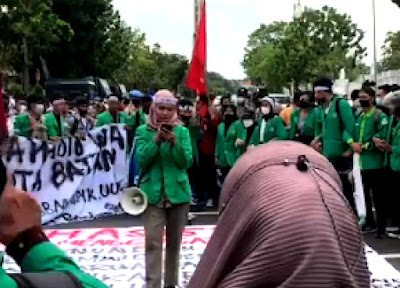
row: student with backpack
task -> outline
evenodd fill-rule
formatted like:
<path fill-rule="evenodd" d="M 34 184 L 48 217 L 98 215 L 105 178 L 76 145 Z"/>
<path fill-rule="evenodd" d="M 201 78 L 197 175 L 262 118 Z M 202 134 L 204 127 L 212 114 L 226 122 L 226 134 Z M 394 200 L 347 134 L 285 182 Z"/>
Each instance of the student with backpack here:
<path fill-rule="evenodd" d="M 312 141 L 311 146 L 315 149 L 323 154 L 333 165 L 339 174 L 343 185 L 343 193 L 356 214 L 354 197 L 353 196 L 353 187 L 349 179 L 349 174 L 352 170 L 352 152 L 361 153 L 361 145 L 354 141 L 355 135 L 355 121 L 352 109 L 347 101 L 334 94 L 332 90 L 333 82 L 327 78 L 321 78 L 315 82 L 314 87 L 315 96 L 319 107 L 317 113 L 316 128 L 316 138 Z"/>
<path fill-rule="evenodd" d="M 384 140 L 388 132 L 389 122 L 387 116 L 380 110 L 376 108 L 375 99 L 375 91 L 371 88 L 362 88 L 359 93 L 359 100 L 362 110 L 361 114 L 356 118 L 356 131 L 355 140 L 361 148 L 360 155 L 360 165 L 365 197 L 367 213 L 364 229 L 369 230 L 375 227 L 373 209 L 372 203 L 374 203 L 377 221 L 377 232 L 376 237 L 380 239 L 385 237 L 386 220 L 385 209 L 385 191 L 380 179 L 384 177 L 383 172 L 385 157 L 385 153 L 377 147 L 374 142 L 375 139 Z"/>

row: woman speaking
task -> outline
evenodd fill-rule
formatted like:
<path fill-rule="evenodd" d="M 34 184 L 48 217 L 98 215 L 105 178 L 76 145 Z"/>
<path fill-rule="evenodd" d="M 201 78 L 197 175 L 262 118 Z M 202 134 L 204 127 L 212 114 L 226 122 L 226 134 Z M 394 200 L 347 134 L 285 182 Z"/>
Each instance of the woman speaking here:
<path fill-rule="evenodd" d="M 177 113 L 177 100 L 169 90 L 161 90 L 156 93 L 150 111 L 148 124 L 139 127 L 136 135 L 137 155 L 141 173 L 140 187 L 148 198 L 149 206 L 145 213 L 145 228 L 146 278 L 147 288 L 161 288 L 163 236 L 164 228 L 166 226 L 166 257 L 164 273 L 164 287 L 175 287 L 178 283 L 179 256 L 182 234 L 185 226 L 191 198 L 191 192 L 188 177 L 186 171 L 192 164 L 192 150 L 189 132 L 185 127 L 179 125 Z"/>

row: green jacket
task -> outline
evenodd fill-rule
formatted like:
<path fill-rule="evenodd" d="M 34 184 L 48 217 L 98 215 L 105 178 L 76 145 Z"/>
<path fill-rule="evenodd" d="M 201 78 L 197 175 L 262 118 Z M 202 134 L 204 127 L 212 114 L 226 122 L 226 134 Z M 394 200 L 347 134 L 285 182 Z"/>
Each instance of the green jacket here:
<path fill-rule="evenodd" d="M 339 97 L 335 96 L 332 101 L 327 115 L 324 108 L 319 108 L 317 114 L 316 133 L 323 145 L 323 155 L 331 161 L 341 157 L 350 147 L 348 145 L 354 142 L 355 134 L 355 121 L 352 109 L 351 108 L 347 101 L 343 100 Z M 337 105 L 338 105 L 340 110 L 341 122 L 337 111 Z M 337 101 L 341 101 L 337 104 Z"/>
<path fill-rule="evenodd" d="M 109 111 L 105 111 L 97 116 L 97 121 L 96 126 L 98 127 L 113 124 L 124 124 L 126 123 L 126 114 L 123 112 L 118 112 L 117 120 L 116 123 L 114 121 L 114 119 Z"/>
<path fill-rule="evenodd" d="M 13 125 L 14 131 L 14 135 L 18 136 L 27 137 L 27 138 L 31 136 L 31 122 L 28 114 L 21 114 L 17 116 L 16 116 L 14 120 L 14 127 Z"/>
<path fill-rule="evenodd" d="M 193 160 L 197 165 L 198 167 L 199 163 L 199 157 L 198 142 L 202 139 L 203 135 L 203 133 L 200 126 L 196 125 L 196 126 L 191 125 L 193 124 L 189 124 L 189 127 L 188 127 L 191 139 L 192 150 L 193 156 Z"/>
<path fill-rule="evenodd" d="M 379 112 L 375 107 L 365 114 L 364 112 L 356 119 L 356 134 L 355 141 L 363 145 L 363 150 L 361 154 L 360 161 L 360 168 L 363 170 L 380 169 L 384 167 L 384 163 L 385 153 L 376 148 L 373 141 L 373 138 L 386 139 L 389 123 L 387 116 L 383 113 Z"/>
<path fill-rule="evenodd" d="M 215 152 L 215 157 L 219 159 L 220 167 L 233 167 L 234 165 L 241 155 L 245 152 L 244 147 L 238 147 L 236 144 L 236 140 L 239 139 L 246 141 L 247 136 L 247 132 L 242 122 L 237 120 L 236 122 L 232 123 L 225 136 L 225 123 L 221 123 L 218 127 Z"/>
<path fill-rule="evenodd" d="M 392 147 L 392 152 L 390 156 L 390 166 L 393 171 L 395 171 L 400 172 L 400 123 L 399 121 L 392 131 L 392 139 L 391 143 Z"/>
<path fill-rule="evenodd" d="M 315 137 L 316 123 L 316 119 L 318 114 L 317 109 L 313 108 L 310 108 L 307 116 L 304 122 L 303 130 L 302 135 L 311 137 Z M 289 132 L 289 140 L 294 140 L 296 135 L 298 132 L 298 126 L 300 119 L 301 108 L 296 108 L 293 112 L 291 116 L 291 122 Z"/>
<path fill-rule="evenodd" d="M 125 124 L 133 128 L 138 127 L 142 125 L 147 124 L 146 118 L 142 109 L 141 109 L 135 113 L 129 114 L 125 112 Z M 137 113 L 139 113 L 139 123 L 136 123 L 137 117 Z"/>
<path fill-rule="evenodd" d="M 107 286 L 97 279 L 85 273 L 61 250 L 55 245 L 49 242 L 46 242 L 33 247 L 24 258 L 21 265 L 21 269 L 23 272 L 34 273 L 45 273 L 49 271 L 68 272 L 74 275 L 82 283 L 85 288 L 106 288 Z M 18 288 L 16 282 L 6 274 L 6 273 L 0 266 L 0 287 L 9 288 Z"/>
<path fill-rule="evenodd" d="M 288 140 L 288 134 L 287 130 L 284 125 L 283 120 L 279 117 L 277 116 L 273 118 L 268 120 L 265 127 L 264 134 L 264 140 L 262 144 L 260 141 L 260 132 L 262 121 L 264 119 L 261 118 L 258 123 L 257 127 L 255 128 L 251 137 L 249 145 L 258 146 L 256 145 L 264 144 L 274 139 L 281 140 Z"/>
<path fill-rule="evenodd" d="M 43 123 L 46 128 L 48 136 L 49 137 L 64 137 L 65 135 L 65 122 L 63 117 L 62 116 L 60 121 L 61 125 L 61 135 L 59 134 L 59 130 L 58 123 L 56 119 L 55 114 L 52 112 L 50 112 L 44 115 L 44 123 Z"/>
<path fill-rule="evenodd" d="M 193 161 L 191 141 L 188 129 L 182 126 L 176 126 L 173 130 L 178 143 L 174 145 L 170 143 L 163 142 L 158 146 L 154 140 L 157 132 L 153 130 L 149 129 L 147 125 L 141 125 L 136 132 L 136 146 L 138 162 L 140 168 L 142 172 L 141 176 L 140 187 L 147 196 L 150 205 L 157 205 L 160 201 L 162 194 L 173 204 L 178 204 L 189 203 L 191 199 L 191 190 L 186 170 L 191 167 Z"/>

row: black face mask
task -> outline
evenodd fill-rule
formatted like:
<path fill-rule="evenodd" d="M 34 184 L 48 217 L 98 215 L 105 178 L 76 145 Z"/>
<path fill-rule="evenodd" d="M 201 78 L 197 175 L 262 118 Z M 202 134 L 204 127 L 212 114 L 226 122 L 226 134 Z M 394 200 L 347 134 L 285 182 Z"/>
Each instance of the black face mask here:
<path fill-rule="evenodd" d="M 236 116 L 232 114 L 226 114 L 225 117 L 225 122 L 230 123 L 234 123 L 232 122 L 236 121 Z"/>
<path fill-rule="evenodd" d="M 317 100 L 318 106 L 324 106 L 326 104 L 327 100 L 324 98 L 318 98 Z"/>
<path fill-rule="evenodd" d="M 88 111 L 86 110 L 79 110 L 79 115 L 83 117 L 85 117 L 88 113 Z"/>
<path fill-rule="evenodd" d="M 188 125 L 191 118 L 191 116 L 181 116 L 182 121 L 183 121 L 186 126 Z"/>
<path fill-rule="evenodd" d="M 371 107 L 370 101 L 368 100 L 359 100 L 359 102 L 362 108 L 367 108 Z"/>
<path fill-rule="evenodd" d="M 310 104 L 308 102 L 304 101 L 300 101 L 299 106 L 301 109 L 306 109 L 310 107 Z"/>

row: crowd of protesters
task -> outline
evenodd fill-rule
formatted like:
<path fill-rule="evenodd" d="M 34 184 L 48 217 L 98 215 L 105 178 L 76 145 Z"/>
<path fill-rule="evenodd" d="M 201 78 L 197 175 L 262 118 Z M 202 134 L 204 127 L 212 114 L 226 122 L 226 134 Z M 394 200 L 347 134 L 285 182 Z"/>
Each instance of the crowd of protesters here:
<path fill-rule="evenodd" d="M 400 174 L 400 93 L 397 86 L 382 85 L 376 93 L 373 83 L 365 83 L 361 89 L 353 92 L 349 100 L 333 94 L 333 82 L 325 77 L 315 82 L 313 91 L 299 91 L 295 93 L 292 104 L 281 112 L 276 101 L 265 93 L 252 95 L 245 89 L 239 90 L 237 95 L 247 97 L 245 107 L 235 107 L 229 94 L 224 95 L 218 103 L 213 95 L 199 95 L 196 101 L 189 99 L 179 99 L 170 91 L 162 90 L 151 96 L 136 90 L 129 92 L 129 98 L 121 99 L 114 95 L 104 100 L 89 100 L 85 94 L 71 100 L 58 93 L 50 101 L 33 95 L 24 100 L 16 100 L 7 96 L 5 102 L 8 114 L 10 135 L 57 141 L 62 137 L 71 136 L 85 140 L 88 132 L 95 127 L 114 124 L 123 124 L 126 130 L 129 147 L 134 147 L 134 155 L 140 169 L 139 186 L 148 197 L 149 205 L 145 214 L 146 250 L 146 280 L 149 287 L 159 287 L 162 273 L 162 242 L 163 228 L 167 229 L 167 242 L 165 282 L 169 288 L 177 284 L 177 275 L 181 237 L 190 205 L 203 209 L 219 206 L 221 186 L 238 159 L 258 146 L 274 141 L 292 140 L 311 147 L 324 156 L 332 164 L 340 178 L 344 196 L 356 215 L 357 211 L 353 194 L 354 190 L 351 174 L 353 166 L 353 154 L 359 154 L 367 214 L 359 219 L 364 231 L 376 230 L 377 238 L 391 237 L 399 238 L 399 230 L 387 230 L 388 223 L 395 228 L 399 227 L 400 217 L 397 207 L 400 197 L 395 187 L 395 178 Z"/>

